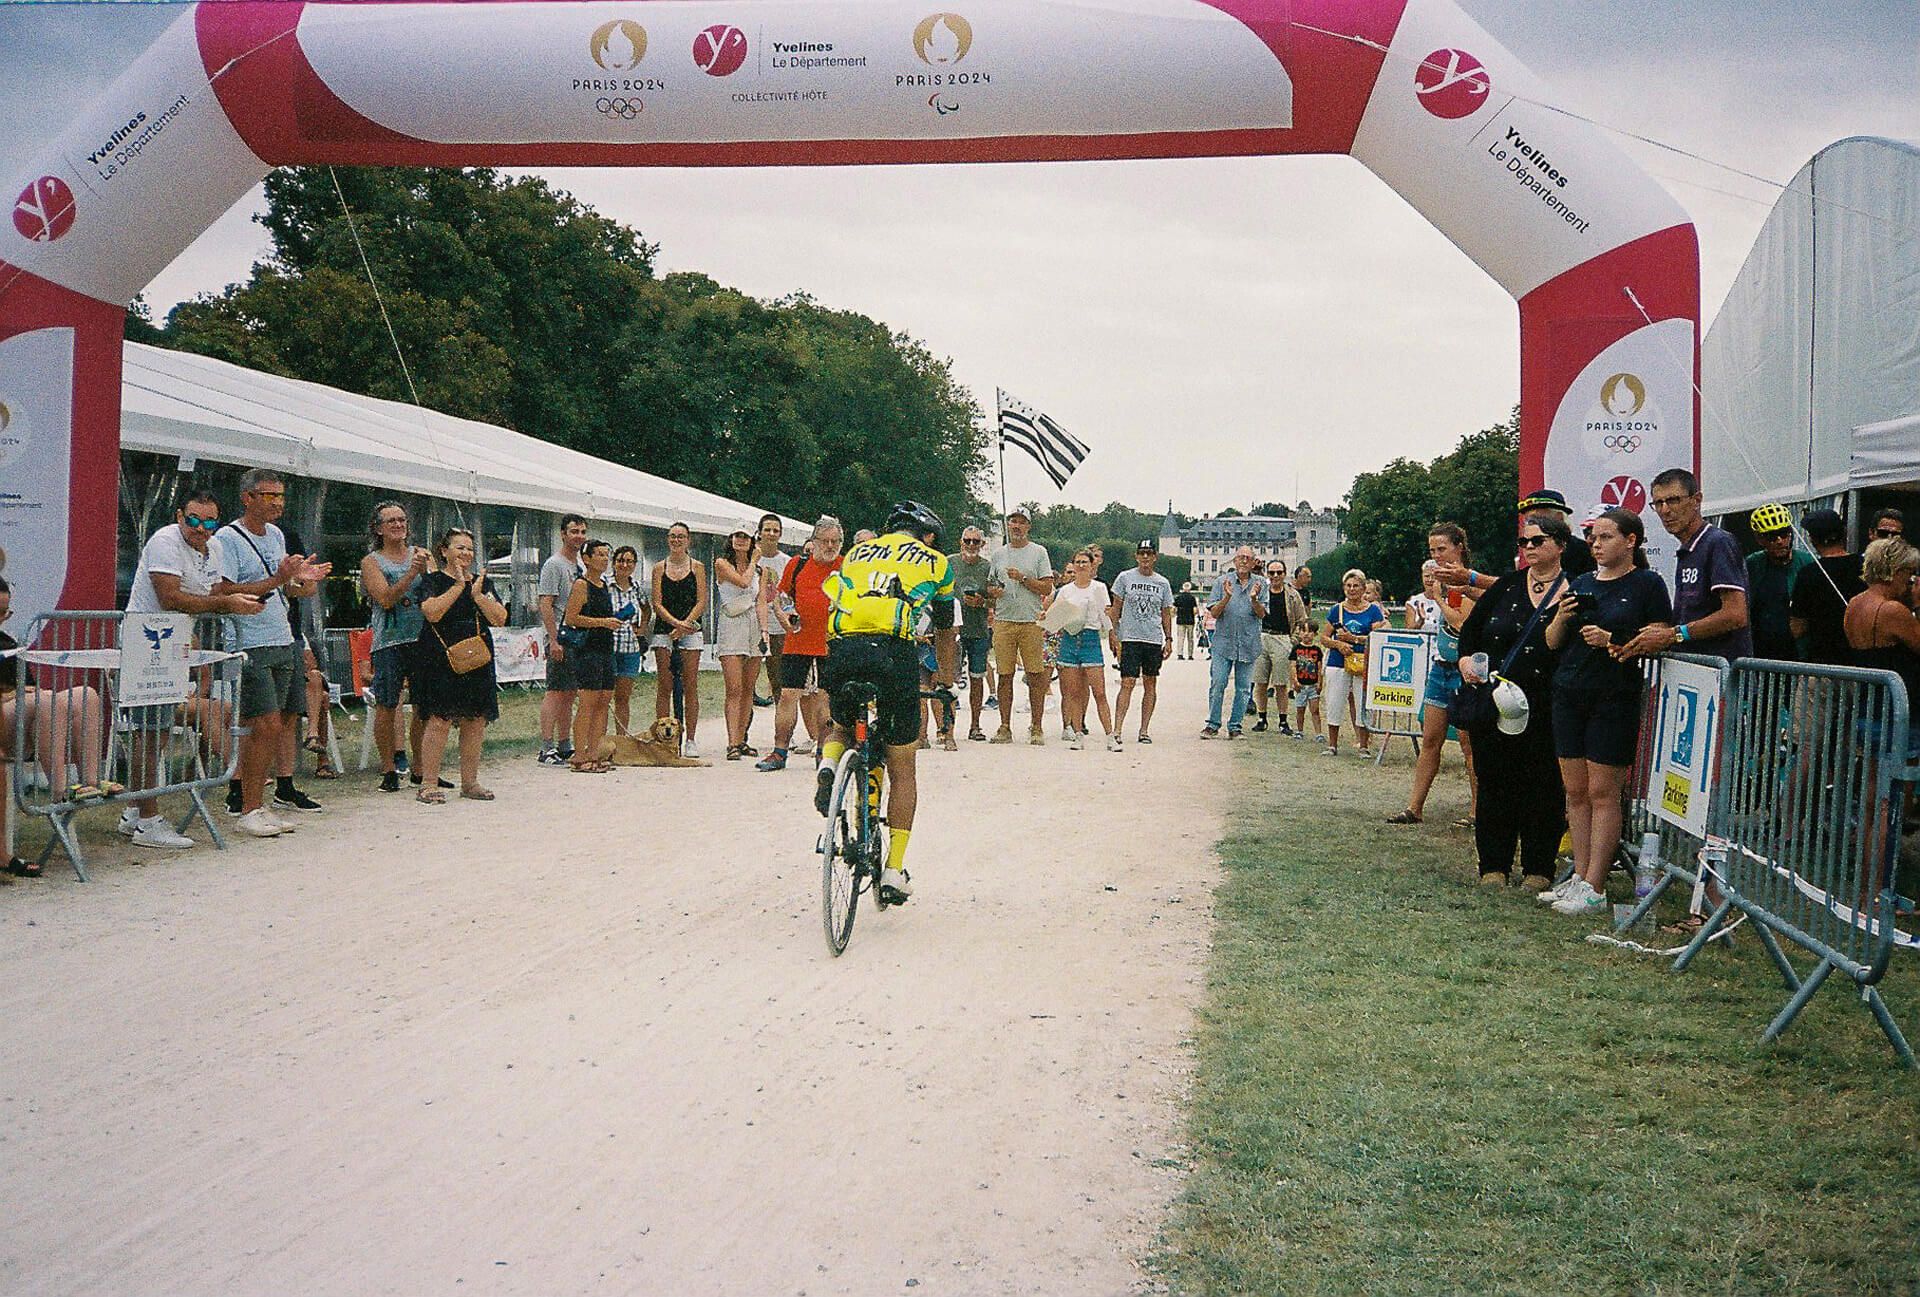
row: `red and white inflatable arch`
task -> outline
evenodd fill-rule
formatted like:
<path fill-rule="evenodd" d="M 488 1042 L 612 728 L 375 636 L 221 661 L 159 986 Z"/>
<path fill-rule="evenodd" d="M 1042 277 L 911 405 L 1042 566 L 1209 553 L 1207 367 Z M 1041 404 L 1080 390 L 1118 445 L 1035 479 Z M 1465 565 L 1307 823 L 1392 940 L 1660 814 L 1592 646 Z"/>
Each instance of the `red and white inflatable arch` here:
<path fill-rule="evenodd" d="M 0 223 L 0 539 L 21 610 L 107 606 L 113 596 L 123 305 L 276 164 L 799 165 L 1351 153 L 1393 187 L 1518 299 L 1522 325 L 1522 489 L 1553 484 L 1579 506 L 1604 498 L 1640 504 L 1652 471 L 1695 461 L 1699 295 L 1696 233 L 1679 206 L 1595 129 L 1554 109 L 1550 92 L 1449 0 L 659 0 L 635 3 L 312 3 L 263 1 L 192 6 L 82 117 L 61 127 L 29 172 L 10 180 L 11 218 Z"/>

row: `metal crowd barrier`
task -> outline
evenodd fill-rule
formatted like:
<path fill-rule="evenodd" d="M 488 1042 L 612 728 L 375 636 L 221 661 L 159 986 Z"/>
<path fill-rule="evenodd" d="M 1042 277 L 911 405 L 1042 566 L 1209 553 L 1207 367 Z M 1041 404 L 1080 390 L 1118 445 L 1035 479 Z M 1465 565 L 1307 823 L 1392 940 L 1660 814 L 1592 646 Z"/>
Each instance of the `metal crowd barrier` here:
<path fill-rule="evenodd" d="M 1652 890 L 1618 926 L 1622 931 L 1632 927 L 1648 914 L 1672 884 L 1677 882 L 1688 888 L 1697 902 L 1704 878 L 1697 866 L 1708 846 L 1705 836 L 1698 836 L 1658 815 L 1656 808 L 1664 790 L 1652 787 L 1661 720 L 1660 707 L 1663 665 L 1674 661 L 1715 671 L 1720 679 L 1720 697 L 1726 698 L 1729 667 L 1722 659 L 1697 655 L 1668 654 L 1642 659 L 1643 688 L 1641 717 L 1636 758 L 1624 790 L 1626 799 L 1621 854 L 1634 863 L 1649 833 L 1658 836 L 1660 873 Z"/>
<path fill-rule="evenodd" d="M 80 881 L 88 881 L 83 851 L 72 822 L 81 811 L 104 805 L 118 806 L 175 793 L 187 793 L 191 808 L 174 827 L 183 833 L 196 817 L 205 823 L 216 848 L 226 845 L 202 794 L 234 777 L 239 751 L 238 699 L 239 655 L 223 649 L 223 618 L 205 615 L 192 621 L 193 642 L 187 654 L 189 694 L 186 702 L 121 705 L 121 612 L 66 611 L 36 617 L 23 641 L 14 731 L 9 795 L 24 814 L 46 816 L 52 831 L 38 858 L 43 866 L 57 847 L 66 855 Z"/>
<path fill-rule="evenodd" d="M 1711 829 L 1726 842 L 1725 864 L 1713 859 L 1722 897 L 1701 933 L 1710 934 L 1736 908 L 1755 923 L 1792 996 L 1762 1035 L 1769 1042 L 1782 1033 L 1835 970 L 1850 979 L 1904 1063 L 1915 1067 L 1915 1057 L 1877 990 L 1896 945 L 1920 946 L 1894 925 L 1899 895 L 1898 858 L 1905 795 L 1917 777 L 1907 758 L 1908 700 L 1901 678 L 1891 672 L 1743 659 L 1732 667 Z M 1819 960 L 1803 980 L 1778 945 L 1777 935 Z"/>

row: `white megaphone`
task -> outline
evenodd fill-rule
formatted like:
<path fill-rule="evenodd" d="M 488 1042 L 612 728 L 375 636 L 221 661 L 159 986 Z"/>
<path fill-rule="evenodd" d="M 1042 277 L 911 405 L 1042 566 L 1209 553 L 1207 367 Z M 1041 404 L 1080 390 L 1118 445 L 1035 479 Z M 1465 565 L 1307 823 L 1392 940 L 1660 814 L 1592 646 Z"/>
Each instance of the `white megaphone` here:
<path fill-rule="evenodd" d="M 1530 717 L 1530 704 L 1523 690 L 1510 680 L 1497 676 L 1492 696 L 1498 715 L 1497 725 L 1501 732 L 1510 735 L 1518 735 L 1526 730 Z"/>

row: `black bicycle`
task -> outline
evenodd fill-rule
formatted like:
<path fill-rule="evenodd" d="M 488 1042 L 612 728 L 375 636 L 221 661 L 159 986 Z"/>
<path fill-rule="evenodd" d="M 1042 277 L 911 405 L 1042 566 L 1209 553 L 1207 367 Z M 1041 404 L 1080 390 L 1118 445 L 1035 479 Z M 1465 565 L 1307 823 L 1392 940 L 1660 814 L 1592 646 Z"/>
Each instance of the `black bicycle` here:
<path fill-rule="evenodd" d="M 851 935 L 860 894 L 871 893 L 877 911 L 889 908 L 879 884 L 887 857 L 887 832 L 883 809 L 885 750 L 875 731 L 873 705 L 878 692 L 870 683 L 855 681 L 842 687 L 858 709 L 852 729 L 853 742 L 840 757 L 829 800 L 827 822 L 816 844 L 823 861 L 823 921 L 828 948 L 837 957 L 845 950 Z M 957 700 L 949 689 L 921 690 L 917 697 L 940 704 L 944 730 L 951 730 Z"/>

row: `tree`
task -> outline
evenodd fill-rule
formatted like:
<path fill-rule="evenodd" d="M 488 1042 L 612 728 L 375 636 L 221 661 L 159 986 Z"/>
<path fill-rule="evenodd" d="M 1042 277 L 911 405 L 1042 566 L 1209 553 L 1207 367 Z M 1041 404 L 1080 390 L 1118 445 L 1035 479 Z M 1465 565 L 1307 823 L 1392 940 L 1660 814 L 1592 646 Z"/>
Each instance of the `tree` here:
<path fill-rule="evenodd" d="M 508 179 L 491 170 L 340 169 L 349 222 L 326 169 L 295 168 L 270 175 L 264 216 L 273 249 L 245 284 L 177 306 L 158 335 L 161 344 L 375 396 L 421 403 L 457 416 L 497 423 L 593 455 L 806 519 L 827 508 L 855 526 L 879 524 L 889 504 L 908 496 L 928 503 L 954 524 L 980 512 L 988 435 L 980 411 L 949 370 L 915 340 L 856 313 L 825 310 L 803 294 L 765 303 L 694 273 L 654 276 L 655 245 L 534 178 Z M 153 338 L 151 323 L 138 310 L 129 315 L 128 337 Z M 384 315 L 408 364 L 403 372 Z"/>
<path fill-rule="evenodd" d="M 1485 560 L 1485 566 L 1499 568 L 1510 558 L 1516 529 L 1518 489 L 1519 413 L 1516 406 L 1509 420 L 1462 438 L 1453 451 L 1433 461 L 1432 474 L 1438 520 L 1457 522 L 1467 531 L 1471 548 Z"/>
<path fill-rule="evenodd" d="M 1347 533 L 1360 558 L 1360 566 L 1397 595 L 1418 584 L 1419 569 L 1426 556 L 1426 531 L 1436 518 L 1432 475 L 1426 466 L 1399 457 L 1379 471 L 1357 475 L 1348 496 L 1349 515 Z"/>
<path fill-rule="evenodd" d="M 1417 587 L 1420 564 L 1426 559 L 1426 533 L 1435 522 L 1452 521 L 1464 527 L 1488 566 L 1497 566 L 1507 557 L 1514 528 L 1518 473 L 1518 408 L 1506 421 L 1461 438 L 1453 450 L 1426 465 L 1398 458 L 1377 472 L 1357 475 L 1343 508 L 1335 511 L 1351 541 L 1358 564 L 1397 595 Z M 1315 590 L 1320 589 L 1320 572 L 1316 566 Z"/>

